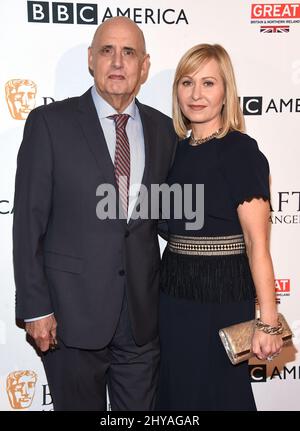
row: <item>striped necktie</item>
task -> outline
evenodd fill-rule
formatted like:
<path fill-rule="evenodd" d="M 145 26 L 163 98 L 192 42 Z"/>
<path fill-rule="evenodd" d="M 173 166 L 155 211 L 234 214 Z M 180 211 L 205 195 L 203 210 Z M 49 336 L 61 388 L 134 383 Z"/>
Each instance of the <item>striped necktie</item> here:
<path fill-rule="evenodd" d="M 128 214 L 129 188 L 130 184 L 130 147 L 126 131 L 126 126 L 129 118 L 129 114 L 116 114 L 108 117 L 114 120 L 116 129 L 116 144 L 114 164 L 115 170 L 115 176 L 117 185 L 119 192 L 120 198 L 126 218 Z"/>

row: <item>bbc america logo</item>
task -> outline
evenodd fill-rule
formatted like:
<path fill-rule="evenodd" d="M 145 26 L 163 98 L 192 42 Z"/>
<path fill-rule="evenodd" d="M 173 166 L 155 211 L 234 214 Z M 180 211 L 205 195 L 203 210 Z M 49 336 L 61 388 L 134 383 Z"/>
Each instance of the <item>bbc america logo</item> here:
<path fill-rule="evenodd" d="M 242 102 L 242 110 L 244 115 L 262 115 L 262 106 L 263 98 L 259 96 L 255 97 L 251 96 L 253 97 L 243 97 Z"/>
<path fill-rule="evenodd" d="M 257 383 L 266 382 L 267 380 L 267 366 L 264 364 L 256 364 L 254 365 L 248 365 L 248 369 L 250 378 L 250 381 L 253 383 Z"/>
<path fill-rule="evenodd" d="M 260 96 L 245 96 L 240 98 L 241 108 L 244 115 L 256 115 L 286 113 L 300 113 L 300 98 L 281 99 L 274 99 L 274 98 L 267 100 Z"/>
<path fill-rule="evenodd" d="M 41 1 L 42 2 L 31 1 L 27 1 L 28 22 L 49 23 L 50 21 L 50 11 L 49 2 Z M 60 3 L 54 2 L 52 5 L 52 22 L 55 23 L 74 24 L 74 7 L 73 3 Z M 98 15 L 97 4 L 85 4 L 81 3 L 76 5 L 76 23 L 79 24 L 89 24 L 89 25 L 98 23 Z"/>
<path fill-rule="evenodd" d="M 183 23 L 184 24 L 189 24 L 185 11 L 182 9 L 178 10 L 170 8 L 165 9 L 159 8 L 155 9 L 151 8 L 131 7 L 124 6 L 120 7 L 104 7 L 98 11 L 98 4 L 92 3 L 74 3 L 58 2 L 38 1 L 27 1 L 27 6 L 28 22 L 36 23 L 75 24 L 95 25 L 115 16 L 124 16 L 130 18 L 138 24 L 165 24 L 170 25 Z"/>
<path fill-rule="evenodd" d="M 282 381 L 285 380 L 300 380 L 300 367 L 298 366 L 286 367 L 288 366 L 274 366 L 273 368 L 269 367 L 265 364 L 253 364 L 248 366 L 249 375 L 251 383 L 265 383 L 269 380 L 277 379 Z"/>

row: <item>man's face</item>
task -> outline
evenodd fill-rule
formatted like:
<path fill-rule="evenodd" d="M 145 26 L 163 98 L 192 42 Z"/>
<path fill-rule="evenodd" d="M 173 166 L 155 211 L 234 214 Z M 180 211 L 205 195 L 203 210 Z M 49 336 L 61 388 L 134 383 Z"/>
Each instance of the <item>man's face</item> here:
<path fill-rule="evenodd" d="M 19 85 L 18 85 L 17 81 L 15 87 L 10 87 L 9 92 L 8 90 L 7 100 L 11 115 L 16 119 L 25 120 L 30 112 L 35 106 L 36 87 L 29 83 L 25 84 L 26 83 Z"/>
<path fill-rule="evenodd" d="M 35 387 L 36 380 L 34 376 L 30 375 L 23 375 L 18 378 L 13 379 L 10 384 L 9 395 L 10 401 L 13 408 L 18 409 L 24 409 L 30 407 L 34 395 Z"/>
<path fill-rule="evenodd" d="M 143 41 L 140 31 L 133 23 L 120 21 L 104 23 L 97 33 L 91 48 L 89 48 L 89 68 L 93 72 L 96 88 L 100 95 L 119 112 L 126 108 L 138 91 L 141 84 L 146 81 L 149 67 L 149 56 L 145 54 L 144 50 Z"/>

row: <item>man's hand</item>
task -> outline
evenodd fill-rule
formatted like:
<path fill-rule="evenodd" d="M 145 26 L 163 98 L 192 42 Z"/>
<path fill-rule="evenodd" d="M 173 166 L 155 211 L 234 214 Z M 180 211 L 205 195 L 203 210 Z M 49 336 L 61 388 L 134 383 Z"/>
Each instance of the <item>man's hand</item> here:
<path fill-rule="evenodd" d="M 54 315 L 53 315 L 34 321 L 30 322 L 26 322 L 25 327 L 26 331 L 34 340 L 38 348 L 43 352 L 47 351 L 51 346 L 55 346 L 57 342 L 56 339 L 56 333 L 57 323 Z"/>

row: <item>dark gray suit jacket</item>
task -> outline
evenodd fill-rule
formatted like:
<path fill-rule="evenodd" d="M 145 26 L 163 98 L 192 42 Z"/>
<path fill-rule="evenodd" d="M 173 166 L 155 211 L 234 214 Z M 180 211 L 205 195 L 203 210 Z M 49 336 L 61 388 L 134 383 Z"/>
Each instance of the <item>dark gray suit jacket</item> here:
<path fill-rule="evenodd" d="M 58 334 L 68 346 L 98 350 L 108 344 L 115 330 L 119 317 L 125 284 L 133 333 L 136 343 L 142 345 L 157 336 L 160 252 L 157 236 L 157 222 L 153 220 L 132 220 L 128 223 L 124 220 L 99 220 L 96 215 L 96 207 L 100 198 L 96 194 L 97 186 L 103 183 L 115 185 L 114 168 L 91 95 L 89 90 L 81 96 L 37 108 L 31 112 L 26 122 L 23 140 L 19 151 L 16 178 L 13 235 L 13 247 L 16 290 L 16 315 L 18 319 L 32 318 L 54 312 L 58 323 Z M 161 184 L 165 181 L 174 153 L 177 141 L 170 118 L 150 107 L 137 102 L 142 122 L 145 142 L 145 168 L 142 183 L 148 187 L 153 183 Z"/>

